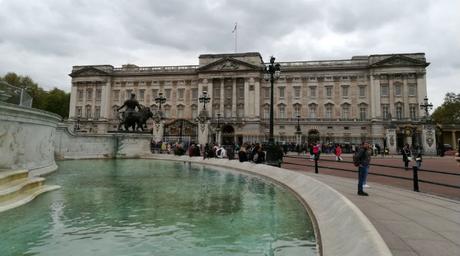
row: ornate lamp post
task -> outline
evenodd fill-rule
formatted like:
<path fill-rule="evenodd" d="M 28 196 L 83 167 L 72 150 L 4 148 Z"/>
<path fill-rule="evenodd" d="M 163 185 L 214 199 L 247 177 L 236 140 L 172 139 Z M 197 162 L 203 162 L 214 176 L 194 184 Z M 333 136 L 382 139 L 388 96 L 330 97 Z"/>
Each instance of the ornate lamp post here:
<path fill-rule="evenodd" d="M 278 63 L 275 64 L 275 57 L 271 56 L 269 65 L 265 67 L 265 71 L 264 78 L 266 81 L 270 81 L 271 90 L 270 97 L 270 111 L 269 130 L 269 143 L 273 145 L 274 143 L 274 81 L 280 77 L 280 64 Z"/>
<path fill-rule="evenodd" d="M 299 133 L 301 132 L 300 126 L 299 121 L 300 123 L 300 115 L 295 116 L 297 117 L 297 123 L 296 132 Z"/>
<path fill-rule="evenodd" d="M 207 91 L 203 91 L 203 93 L 201 97 L 199 97 L 199 102 L 202 103 L 203 103 L 203 110 L 201 111 L 206 111 L 206 104 L 209 103 L 210 99 L 211 98 L 207 95 Z"/>
<path fill-rule="evenodd" d="M 270 97 L 270 108 L 269 131 L 269 144 L 267 150 L 266 160 L 267 164 L 272 165 L 280 166 L 282 161 L 283 154 L 281 148 L 275 145 L 274 134 L 274 81 L 280 77 L 280 64 L 275 62 L 275 57 L 272 56 L 270 59 L 270 64 L 264 67 L 264 78 L 266 81 L 270 81 L 271 90 Z"/>
<path fill-rule="evenodd" d="M 167 98 L 163 97 L 163 93 L 159 93 L 158 97 L 155 98 L 155 101 L 158 105 L 159 103 L 159 110 L 161 113 L 161 109 L 162 103 L 163 105 L 166 101 L 166 99 Z"/>
<path fill-rule="evenodd" d="M 425 114 L 426 120 L 428 120 L 429 112 L 433 107 L 432 103 L 428 103 L 428 99 L 427 96 L 425 96 L 423 105 L 421 102 L 420 107 L 421 109 L 425 110 Z"/>

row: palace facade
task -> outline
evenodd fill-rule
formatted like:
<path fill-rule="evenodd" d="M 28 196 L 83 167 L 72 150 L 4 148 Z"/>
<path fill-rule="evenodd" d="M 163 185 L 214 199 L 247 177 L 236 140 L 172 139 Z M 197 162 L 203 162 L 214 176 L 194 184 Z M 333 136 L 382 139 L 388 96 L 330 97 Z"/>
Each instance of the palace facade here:
<path fill-rule="evenodd" d="M 404 54 L 384 54 L 364 56 L 354 56 L 350 59 L 339 60 L 280 62 L 281 76 L 274 84 L 274 134 L 277 141 L 292 142 L 296 140 L 297 124 L 302 134 L 302 141 L 313 140 L 324 142 L 355 143 L 368 140 L 383 146 L 389 128 L 396 132 L 395 142 L 398 146 L 420 142 L 424 111 L 419 107 L 427 95 L 426 72 L 427 63 L 424 52 Z M 105 133 L 116 130 L 119 122 L 116 110 L 134 92 L 138 101 L 155 112 L 159 108 L 154 99 L 162 92 L 167 101 L 162 106 L 166 123 L 165 127 L 179 120 L 186 120 L 192 125 L 203 106 L 198 99 L 206 90 L 211 99 L 206 107 L 211 117 L 210 140 L 215 140 L 217 124 L 222 130 L 223 143 L 264 141 L 268 140 L 270 96 L 270 82 L 264 80 L 264 68 L 266 64 L 258 52 L 227 54 L 200 54 L 198 65 L 141 67 L 131 64 L 116 67 L 105 65 L 74 66 L 71 73 L 72 85 L 69 119 L 80 132 L 95 133 Z M 164 136 L 177 136 L 177 130 L 172 129 Z M 150 129 L 154 121 L 149 121 Z M 186 136 L 194 136 L 192 131 Z"/>

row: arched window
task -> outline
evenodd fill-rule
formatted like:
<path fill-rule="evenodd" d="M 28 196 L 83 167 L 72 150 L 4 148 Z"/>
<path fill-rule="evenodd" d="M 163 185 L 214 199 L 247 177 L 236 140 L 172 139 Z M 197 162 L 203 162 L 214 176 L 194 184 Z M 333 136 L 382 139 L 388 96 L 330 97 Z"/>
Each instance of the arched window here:
<path fill-rule="evenodd" d="M 264 104 L 263 111 L 263 118 L 265 119 L 269 119 L 270 115 L 270 108 L 268 104 L 266 104 L 265 106 Z"/>
<path fill-rule="evenodd" d="M 401 102 L 399 102 L 395 104 L 396 119 L 401 120 L 404 118 L 403 105 Z"/>
<path fill-rule="evenodd" d="M 85 108 L 85 117 L 87 118 L 91 118 L 91 114 L 92 110 L 91 112 L 91 107 L 90 105 L 86 105 Z"/>
<path fill-rule="evenodd" d="M 280 104 L 278 108 L 279 108 L 279 118 L 282 119 L 286 118 L 285 107 L 285 105 L 281 104 Z"/>
<path fill-rule="evenodd" d="M 171 106 L 167 105 L 165 105 L 164 108 L 164 117 L 169 118 L 171 117 Z"/>
<path fill-rule="evenodd" d="M 334 105 L 329 103 L 325 105 L 325 118 L 328 119 L 332 119 L 333 117 L 333 109 Z"/>
<path fill-rule="evenodd" d="M 177 113 L 176 117 L 179 118 L 184 118 L 184 105 L 178 105 L 177 108 Z"/>
<path fill-rule="evenodd" d="M 309 118 L 317 118 L 317 105 L 315 104 L 310 104 L 309 107 Z"/>
<path fill-rule="evenodd" d="M 301 115 L 301 105 L 299 104 L 294 104 L 294 106 L 293 117 L 296 118 L 296 117 Z"/>
<path fill-rule="evenodd" d="M 345 119 L 350 119 L 350 104 L 346 103 L 345 103 L 342 105 L 341 118 L 347 120 Z"/>
<path fill-rule="evenodd" d="M 362 121 L 367 120 L 367 115 L 368 117 L 367 110 L 367 105 L 365 104 L 360 104 L 359 107 L 359 119 Z"/>
<path fill-rule="evenodd" d="M 192 105 L 191 108 L 192 114 L 192 118 L 194 119 L 198 117 L 198 109 L 197 105 Z"/>

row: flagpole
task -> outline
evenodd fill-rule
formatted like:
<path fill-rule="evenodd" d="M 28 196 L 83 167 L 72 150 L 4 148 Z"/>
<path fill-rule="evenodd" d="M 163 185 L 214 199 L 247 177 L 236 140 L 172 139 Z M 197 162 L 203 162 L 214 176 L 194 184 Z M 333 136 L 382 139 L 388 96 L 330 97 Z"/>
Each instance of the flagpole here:
<path fill-rule="evenodd" d="M 234 52 L 237 53 L 237 40 L 238 32 L 237 27 L 237 23 L 236 21 L 234 29 L 235 37 L 235 43 L 234 41 L 235 47 Z"/>

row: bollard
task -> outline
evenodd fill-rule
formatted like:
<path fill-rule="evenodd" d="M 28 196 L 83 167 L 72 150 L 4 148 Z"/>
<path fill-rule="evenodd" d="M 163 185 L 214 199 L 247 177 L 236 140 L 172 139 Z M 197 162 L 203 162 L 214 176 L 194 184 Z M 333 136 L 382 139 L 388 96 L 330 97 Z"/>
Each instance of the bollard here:
<path fill-rule="evenodd" d="M 319 157 L 315 156 L 315 173 L 318 173 L 318 159 L 317 158 Z"/>
<path fill-rule="evenodd" d="M 417 192 L 419 192 L 418 175 L 418 168 L 415 166 L 413 166 L 413 190 Z"/>

